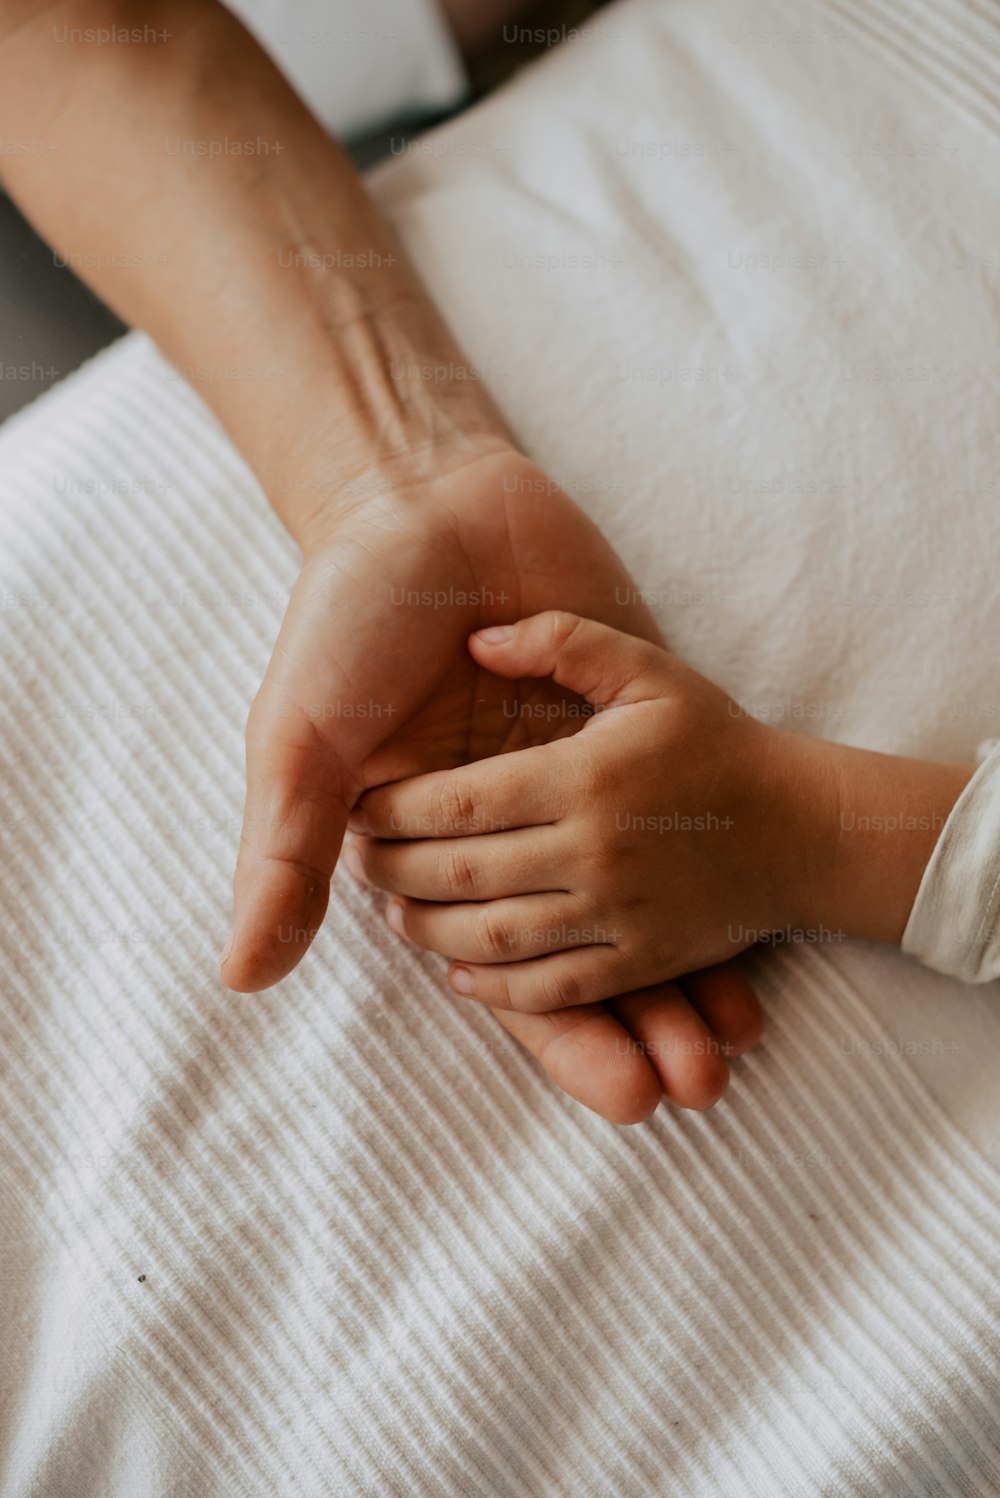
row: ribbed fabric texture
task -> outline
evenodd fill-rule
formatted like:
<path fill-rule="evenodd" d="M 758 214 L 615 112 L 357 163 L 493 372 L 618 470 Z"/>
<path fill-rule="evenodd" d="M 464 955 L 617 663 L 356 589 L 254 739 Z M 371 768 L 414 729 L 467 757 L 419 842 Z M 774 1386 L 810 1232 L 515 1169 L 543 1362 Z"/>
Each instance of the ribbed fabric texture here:
<path fill-rule="evenodd" d="M 487 1016 L 444 995 L 438 964 L 396 941 L 371 897 L 338 877 L 328 921 L 306 963 L 278 989 L 250 999 L 227 994 L 216 978 L 242 801 L 242 728 L 297 567 L 293 549 L 207 411 L 140 336 L 128 338 L 0 433 L 3 983 L 0 1007 L 0 1458 L 4 1498 L 410 1498 L 674 1498 L 988 1498 L 1000 1491 L 997 1165 L 956 1125 L 967 1089 L 934 1097 L 939 1044 L 966 1083 L 991 1063 L 969 1043 L 961 988 L 894 955 L 829 943 L 761 954 L 750 966 L 768 1011 L 768 1036 L 711 1115 L 665 1113 L 633 1131 L 608 1126 L 557 1093 Z M 899 313 L 878 270 L 908 247 L 911 356 L 976 365 L 996 343 L 995 318 L 977 283 L 956 280 L 945 319 L 929 315 L 925 270 L 939 243 L 912 244 L 913 195 L 831 149 L 820 183 L 810 143 L 863 107 L 871 130 L 917 131 L 928 100 L 872 58 L 828 50 L 812 72 L 788 49 L 720 48 L 718 29 L 745 24 L 745 7 L 636 2 L 607 11 L 611 39 L 571 49 L 436 138 L 446 150 L 394 164 L 377 188 L 472 357 L 547 470 L 569 483 L 633 564 L 675 646 L 753 706 L 788 707 L 790 726 L 917 752 L 972 752 L 983 725 L 949 714 L 995 681 L 997 507 L 979 490 L 964 505 L 980 539 L 956 613 L 839 605 L 834 588 L 898 590 L 955 573 L 968 553 L 939 477 L 995 472 L 992 391 L 923 383 L 894 392 L 830 377 L 864 326 L 887 360 Z M 759 281 L 726 265 L 726 245 L 829 249 L 835 223 L 854 276 Z M 980 244 L 982 185 L 939 162 L 932 183 L 951 244 Z M 627 139 L 734 142 L 733 155 L 666 159 L 615 151 Z M 588 249 L 624 266 L 559 275 L 503 256 Z M 981 126 L 945 100 L 935 106 L 976 168 Z M 679 360 L 734 373 L 684 381 Z M 976 1116 L 986 1139 L 996 1100 L 987 1095 Z"/>
<path fill-rule="evenodd" d="M 994 134 L 1000 131 L 1000 12 L 994 0 L 969 0 L 965 3 L 939 5 L 929 0 L 824 0 L 823 6 L 831 20 L 830 32 L 840 30 L 910 82 L 922 85 L 929 92 L 967 111 L 977 122 Z"/>

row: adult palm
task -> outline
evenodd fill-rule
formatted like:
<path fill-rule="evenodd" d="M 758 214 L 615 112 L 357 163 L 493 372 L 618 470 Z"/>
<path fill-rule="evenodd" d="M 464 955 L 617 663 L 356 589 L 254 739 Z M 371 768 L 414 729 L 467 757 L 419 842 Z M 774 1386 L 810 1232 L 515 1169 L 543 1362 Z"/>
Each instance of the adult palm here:
<path fill-rule="evenodd" d="M 572 500 L 517 451 L 501 444 L 427 481 L 364 498 L 330 525 L 314 528 L 266 676 L 250 712 L 247 729 L 247 797 L 234 888 L 234 935 L 221 969 L 227 986 L 243 992 L 267 988 L 296 966 L 321 925 L 350 810 L 366 788 L 413 774 L 460 764 L 575 731 L 583 723 L 576 699 L 543 681 L 512 684 L 481 672 L 465 647 L 470 630 L 555 608 L 576 612 L 657 641 L 658 631 L 611 546 Z M 533 1016 L 504 1013 L 497 1016 L 567 1091 L 612 1119 L 646 1117 L 664 1092 L 696 1107 L 715 1100 L 727 1080 L 724 1056 L 693 1068 L 677 1057 L 661 1064 L 654 1042 L 685 998 L 673 984 L 608 1004 Z M 734 969 L 722 968 L 692 979 L 686 994 L 730 1053 L 748 1047 L 760 1032 L 760 1012 L 750 990 Z"/>

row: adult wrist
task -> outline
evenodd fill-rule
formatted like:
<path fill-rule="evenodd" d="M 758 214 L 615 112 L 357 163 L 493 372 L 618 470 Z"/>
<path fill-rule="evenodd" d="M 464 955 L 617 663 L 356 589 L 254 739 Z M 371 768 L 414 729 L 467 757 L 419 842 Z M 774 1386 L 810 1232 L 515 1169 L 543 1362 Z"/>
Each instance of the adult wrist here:
<path fill-rule="evenodd" d="M 365 316 L 341 331 L 322 366 L 302 366 L 284 388 L 286 395 L 262 432 L 237 436 L 237 443 L 255 471 L 280 519 L 303 548 L 360 507 L 393 499 L 412 500 L 427 492 L 436 480 L 488 454 L 514 447 L 512 436 L 474 368 L 448 340 L 433 338 L 435 313 L 407 301 Z"/>

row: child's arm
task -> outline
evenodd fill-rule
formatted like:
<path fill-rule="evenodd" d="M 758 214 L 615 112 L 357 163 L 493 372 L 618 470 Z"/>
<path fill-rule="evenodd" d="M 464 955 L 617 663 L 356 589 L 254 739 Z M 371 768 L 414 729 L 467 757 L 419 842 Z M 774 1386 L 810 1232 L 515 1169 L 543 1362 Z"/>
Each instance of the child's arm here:
<path fill-rule="evenodd" d="M 596 711 L 579 735 L 512 755 L 378 789 L 364 799 L 356 828 L 372 834 L 357 845 L 360 864 L 368 880 L 395 893 L 387 919 L 417 943 L 455 959 L 449 978 L 455 990 L 496 1006 L 534 1012 L 595 1001 L 725 959 L 760 940 L 826 941 L 855 937 L 899 943 L 922 875 L 944 821 L 973 772 L 973 766 L 933 764 L 864 751 L 779 731 L 743 713 L 723 692 L 663 650 L 601 625 L 560 612 L 472 635 L 469 648 L 480 663 L 502 677 L 548 676 L 584 697 Z"/>

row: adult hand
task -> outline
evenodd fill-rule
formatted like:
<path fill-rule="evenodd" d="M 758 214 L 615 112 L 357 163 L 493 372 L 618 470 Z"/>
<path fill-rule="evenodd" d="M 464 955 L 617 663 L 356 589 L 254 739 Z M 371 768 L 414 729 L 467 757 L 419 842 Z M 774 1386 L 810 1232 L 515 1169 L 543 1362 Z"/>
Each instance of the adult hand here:
<path fill-rule="evenodd" d="M 249 726 L 247 820 L 237 876 L 235 939 L 223 977 L 238 990 L 264 988 L 295 966 L 321 920 L 348 809 L 357 792 L 377 779 L 452 764 L 553 729 L 504 719 L 498 696 L 469 669 L 464 636 L 474 627 L 553 607 L 584 613 L 647 635 L 653 627 L 643 610 L 614 604 L 614 588 L 629 581 L 594 527 L 498 436 L 504 424 L 349 163 L 245 27 L 219 0 L 163 0 L 156 13 L 170 46 L 143 49 L 141 68 L 120 49 L 54 46 L 49 6 L 0 7 L 0 134 L 45 140 L 46 154 L 3 159 L 3 184 L 43 235 L 82 268 L 91 287 L 131 325 L 145 329 L 201 392 L 305 553 L 305 564 Z M 461 589 L 464 579 L 481 601 L 441 608 L 393 604 L 393 590 Z M 252 137 L 270 143 L 266 154 L 165 152 L 164 138 L 221 142 Z M 344 493 L 354 479 L 374 477 L 392 499 L 364 499 L 345 509 Z M 654 1079 L 645 1057 L 628 1055 L 614 1062 L 652 1095 Z M 313 517 L 313 491 L 333 495 L 329 521 Z M 533 484 L 522 492 L 505 493 L 502 474 L 519 472 Z M 527 1043 L 539 1050 L 550 1033 L 540 1017 Z M 239 377 L 201 380 L 202 370 L 234 370 Z M 577 1035 L 587 1058 L 598 1052 L 581 1025 Z M 745 1017 L 756 1013 L 745 995 L 730 1006 Z M 149 245 L 164 251 L 151 269 Z"/>
<path fill-rule="evenodd" d="M 234 929 L 221 972 L 228 987 L 245 992 L 266 988 L 295 968 L 321 925 L 350 809 L 366 788 L 430 770 L 449 767 L 574 732 L 585 722 L 577 698 L 546 681 L 505 682 L 477 668 L 465 645 L 470 630 L 554 607 L 582 613 L 656 641 L 657 629 L 613 549 L 567 495 L 507 443 L 493 438 L 444 463 L 440 476 L 363 497 L 329 524 L 321 517 L 303 538 L 305 557 L 267 674 L 250 713 L 247 732 L 247 800 L 234 889 Z M 648 1116 L 664 1091 L 684 1090 L 675 1059 L 665 1067 L 656 1041 L 682 997 L 674 984 L 612 1002 L 548 1015 L 497 1015 L 567 1091 L 618 1122 Z M 762 1025 L 756 999 L 736 970 L 725 966 L 689 980 L 689 996 L 720 1042 L 719 1080 L 725 1082 L 725 1057 L 753 1045 Z"/>

